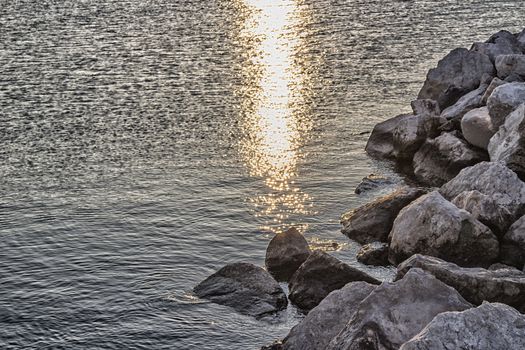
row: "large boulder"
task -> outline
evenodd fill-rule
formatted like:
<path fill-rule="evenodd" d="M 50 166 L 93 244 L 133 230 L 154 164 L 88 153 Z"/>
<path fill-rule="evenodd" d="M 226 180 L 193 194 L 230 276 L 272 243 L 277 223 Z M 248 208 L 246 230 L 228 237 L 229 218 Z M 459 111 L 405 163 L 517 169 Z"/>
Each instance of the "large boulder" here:
<path fill-rule="evenodd" d="M 513 74 L 523 78 L 525 75 L 525 55 L 521 54 L 513 54 L 501 55 L 496 58 L 495 63 L 496 68 L 497 72 L 499 78 L 504 79 Z"/>
<path fill-rule="evenodd" d="M 266 315 L 286 308 L 287 304 L 287 300 L 286 295 L 279 285 L 268 272 L 261 268 L 252 264 L 246 263 L 234 263 L 225 266 L 215 273 L 204 280 L 194 288 L 194 292 L 198 297 L 209 300 L 215 303 L 228 306 L 243 314 L 257 317 L 261 317 Z"/>
<path fill-rule="evenodd" d="M 385 266 L 389 265 L 388 257 L 388 253 L 389 247 L 387 243 L 379 242 L 374 242 L 365 245 L 361 248 L 356 257 L 358 261 L 366 265 Z"/>
<path fill-rule="evenodd" d="M 394 159 L 393 133 L 397 126 L 404 120 L 413 117 L 413 115 L 407 114 L 402 114 L 375 125 L 366 145 L 365 150 L 369 155 L 375 158 L 386 159 Z"/>
<path fill-rule="evenodd" d="M 473 109 L 481 107 L 482 103 L 482 99 L 487 89 L 488 85 L 483 84 L 476 89 L 468 93 L 463 96 L 453 105 L 448 107 L 441 113 L 441 117 L 445 118 L 447 120 L 459 120 L 468 112 Z"/>
<path fill-rule="evenodd" d="M 362 244 L 366 244 L 376 241 L 386 242 L 394 220 L 401 209 L 426 192 L 422 189 L 406 187 L 402 187 L 388 195 L 386 195 L 360 207 L 343 214 L 341 221 L 343 226 L 342 233 L 348 237 Z"/>
<path fill-rule="evenodd" d="M 499 55 L 516 54 L 521 54 L 521 50 L 520 45 L 516 37 L 511 33 L 507 31 L 501 31 L 488 38 L 490 39 L 483 43 L 475 42 L 470 50 L 486 54 L 490 58 L 493 63 L 496 59 Z"/>
<path fill-rule="evenodd" d="M 349 266 L 336 258 L 322 251 L 314 251 L 305 262 L 300 267 L 292 277 L 289 283 L 289 287 L 290 291 L 289 298 L 292 302 L 304 311 L 310 310 L 316 306 L 331 292 L 341 288 L 348 283 L 358 281 L 362 281 L 374 284 L 379 284 L 380 282 L 366 273 L 354 267 Z"/>
<path fill-rule="evenodd" d="M 428 114 L 426 115 L 416 115 L 403 119 L 393 131 L 393 154 L 396 159 L 400 161 L 411 159 L 427 138 L 433 138 L 439 135 L 439 129 L 446 121 L 445 119 L 440 117 L 439 115 Z"/>
<path fill-rule="evenodd" d="M 355 194 L 360 194 L 378 189 L 387 187 L 395 184 L 393 179 L 381 175 L 371 174 L 362 179 L 362 180 L 355 189 Z"/>
<path fill-rule="evenodd" d="M 518 82 L 514 82 L 498 86 L 487 100 L 487 105 L 494 129 L 497 131 L 501 125 L 503 125 L 507 116 L 521 104 L 525 102 L 525 83 Z"/>
<path fill-rule="evenodd" d="M 525 103 L 523 103 L 506 118 L 504 123 L 499 129 L 497 133 L 491 138 L 488 146 L 488 150 L 491 161 L 499 161 L 505 163 L 507 167 L 516 172 L 521 179 L 525 181 Z"/>
<path fill-rule="evenodd" d="M 377 288 L 366 298 L 360 303 L 354 316 L 345 327 L 330 343 L 327 348 L 331 350 L 384 349 L 397 349 L 416 334 L 438 314 L 448 311 L 462 311 L 471 307 L 454 289 L 441 282 L 429 274 L 415 268 L 401 280 L 393 283 L 385 282 Z"/>
<path fill-rule="evenodd" d="M 488 155 L 482 150 L 472 146 L 462 139 L 454 132 L 450 133 L 445 133 L 434 139 L 427 139 L 415 155 L 413 159 L 413 167 L 416 178 L 424 184 L 434 186 L 439 186 L 453 178 L 464 168 L 488 159 Z"/>
<path fill-rule="evenodd" d="M 467 300 L 476 305 L 480 305 L 483 301 L 498 302 L 504 303 L 516 308 L 521 312 L 525 312 L 525 273 L 514 269 L 507 269 L 489 270 L 482 268 L 464 268 L 452 263 L 431 256 L 415 255 L 399 265 L 396 280 L 403 278 L 407 272 L 414 268 L 422 269 L 430 273 L 443 282 L 454 288 Z"/>
<path fill-rule="evenodd" d="M 265 264 L 268 271 L 279 281 L 287 281 L 295 272 L 303 262 L 307 259 L 311 252 L 308 243 L 302 234 L 296 228 L 290 228 L 289 230 L 276 234 L 270 242 L 267 248 L 266 253 Z"/>
<path fill-rule="evenodd" d="M 486 150 L 490 140 L 495 132 L 493 128 L 489 112 L 487 107 L 482 107 L 480 108 L 474 109 L 465 114 L 461 120 L 461 128 L 464 138 L 472 145 Z"/>
<path fill-rule="evenodd" d="M 391 233 L 391 242 L 389 252 L 389 261 L 396 265 L 414 254 L 419 253 L 438 257 L 455 262 L 463 266 L 488 266 L 495 261 L 499 253 L 499 242 L 490 229 L 477 220 L 468 212 L 455 206 L 440 195 L 436 190 L 419 198 L 403 209 L 395 220 Z"/>
<path fill-rule="evenodd" d="M 488 350 L 525 349 L 525 316 L 509 306 L 498 303 L 484 303 L 479 307 L 460 312 L 445 312 L 436 316 L 422 331 L 400 347 L 400 350 L 442 350 L 457 349 Z"/>
<path fill-rule="evenodd" d="M 504 235 L 501 247 L 501 260 L 505 263 L 522 269 L 525 264 L 525 216 L 523 216 L 515 222 L 514 222 L 506 234 Z"/>
<path fill-rule="evenodd" d="M 419 99 L 432 99 L 438 102 L 442 110 L 454 104 L 463 95 L 477 88 L 480 84 L 484 75 L 487 74 L 494 76 L 495 72 L 494 66 L 487 55 L 462 48 L 459 48 L 452 51 L 446 56 L 438 62 L 438 66 L 428 72 L 426 80 L 418 96 Z"/>
<path fill-rule="evenodd" d="M 335 337 L 345 326 L 355 313 L 361 301 L 367 297 L 378 286 L 363 282 L 352 282 L 340 289 L 332 292 L 325 298 L 321 302 L 319 305 L 312 309 L 302 321 L 292 329 L 283 341 L 282 349 L 289 350 L 324 350 L 333 337 Z"/>

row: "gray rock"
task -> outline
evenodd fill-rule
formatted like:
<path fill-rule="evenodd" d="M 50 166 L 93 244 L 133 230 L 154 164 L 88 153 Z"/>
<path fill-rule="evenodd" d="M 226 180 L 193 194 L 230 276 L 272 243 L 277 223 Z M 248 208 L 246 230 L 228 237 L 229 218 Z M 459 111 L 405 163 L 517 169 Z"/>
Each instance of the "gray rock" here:
<path fill-rule="evenodd" d="M 490 229 L 477 220 L 468 212 L 458 208 L 440 195 L 436 190 L 419 198 L 403 209 L 395 220 L 391 233 L 391 242 L 389 252 L 389 261 L 396 265 L 414 254 L 424 254 L 438 257 L 455 262 L 463 266 L 488 266 L 495 261 L 499 253 L 499 242 Z"/>
<path fill-rule="evenodd" d="M 371 157 L 382 159 L 393 159 L 394 157 L 393 135 L 394 131 L 401 121 L 414 116 L 413 115 L 405 114 L 404 115 L 400 115 L 375 125 L 366 145 L 365 150 Z"/>
<path fill-rule="evenodd" d="M 462 48 L 459 48 L 452 51 L 439 62 L 437 67 L 429 71 L 425 82 L 418 96 L 418 99 L 432 99 L 437 101 L 442 110 L 454 104 L 463 95 L 479 87 L 482 78 L 484 74 L 495 75 L 495 70 L 493 65 L 488 56 L 484 54 Z"/>
<path fill-rule="evenodd" d="M 265 264 L 268 271 L 279 281 L 287 281 L 292 276 L 302 263 L 307 259 L 311 252 L 308 243 L 302 234 L 294 228 L 291 228 L 285 232 L 276 234 L 270 242 L 267 248 L 266 253 Z"/>
<path fill-rule="evenodd" d="M 501 270 L 509 270 L 517 275 L 522 274 L 522 271 L 513 266 L 508 265 L 501 263 L 496 263 L 489 266 L 488 270 L 494 271 Z"/>
<path fill-rule="evenodd" d="M 491 120 L 487 106 L 475 109 L 474 109 L 464 115 L 461 121 L 461 128 L 464 138 L 472 145 L 486 150 L 490 140 L 495 132 L 493 129 Z"/>
<path fill-rule="evenodd" d="M 497 161 L 505 163 L 507 167 L 514 171 L 523 181 L 525 178 L 525 103 L 520 105 L 517 109 L 507 116 L 504 123 L 499 129 L 497 133 L 490 139 L 488 149 L 491 161 Z"/>
<path fill-rule="evenodd" d="M 482 150 L 472 146 L 462 139 L 458 137 L 456 133 L 445 133 L 434 139 L 428 139 L 418 151 L 413 158 L 413 167 L 416 178 L 424 184 L 434 186 L 439 186 L 455 177 L 463 168 L 468 167 L 483 161 L 488 160 L 488 155 Z"/>
<path fill-rule="evenodd" d="M 334 257 L 322 251 L 314 251 L 305 262 L 300 267 L 292 277 L 289 283 L 289 287 L 290 291 L 289 298 L 294 304 L 305 311 L 310 310 L 316 306 L 331 292 L 341 288 L 348 283 L 358 281 L 362 281 L 377 285 L 381 282 L 356 268 L 343 263 Z"/>
<path fill-rule="evenodd" d="M 482 84 L 477 89 L 470 92 L 461 97 L 455 104 L 447 108 L 441 113 L 441 117 L 450 120 L 456 119 L 459 120 L 468 112 L 473 109 L 481 107 L 482 103 L 482 98 L 486 91 L 488 86 L 486 84 Z"/>
<path fill-rule="evenodd" d="M 261 268 L 252 264 L 246 263 L 234 263 L 225 266 L 215 273 L 203 281 L 194 288 L 194 292 L 198 297 L 209 300 L 215 303 L 228 306 L 243 314 L 258 317 L 273 313 L 286 308 L 287 304 L 287 300 L 286 295 L 279 285 L 268 272 Z"/>
<path fill-rule="evenodd" d="M 496 350 L 525 349 L 525 316 L 508 306 L 500 303 L 484 303 L 479 307 L 460 312 L 445 312 L 436 316 L 422 331 L 400 347 L 400 350 L 447 350 L 451 349 L 480 350 Z"/>
<path fill-rule="evenodd" d="M 501 260 L 505 263 L 517 267 L 521 269 L 525 264 L 525 216 L 522 217 L 512 224 L 508 232 L 504 235 L 501 247 Z"/>
<path fill-rule="evenodd" d="M 510 269 L 502 269 L 493 271 L 481 268 L 466 268 L 460 267 L 452 263 L 434 257 L 419 255 L 414 255 L 398 266 L 398 272 L 396 276 L 396 280 L 402 278 L 410 270 L 414 268 L 422 269 L 430 273 L 443 282 L 454 288 L 467 300 L 476 305 L 480 305 L 483 301 L 496 302 L 500 302 L 511 306 L 517 309 L 521 312 L 525 312 L 525 273 Z"/>
<path fill-rule="evenodd" d="M 311 310 L 308 314 L 299 324 L 294 327 L 283 341 L 283 349 L 288 350 L 324 350 L 333 337 L 335 337 L 345 326 L 355 313 L 361 301 L 367 297 L 377 286 L 364 282 L 352 282 L 340 289 L 332 292 L 317 306 Z"/>
<path fill-rule="evenodd" d="M 519 42 L 513 34 L 507 31 L 501 31 L 491 36 L 487 42 L 483 43 L 474 43 L 471 49 L 472 51 L 476 51 L 485 54 L 494 62 L 499 55 L 514 54 L 521 54 L 521 50 Z"/>
<path fill-rule="evenodd" d="M 410 117 L 403 119 L 393 131 L 393 155 L 397 160 L 411 159 L 428 137 L 429 138 L 433 138 L 439 135 L 439 128 L 447 121 L 439 116 L 431 115 L 423 116 L 415 115 Z"/>
<path fill-rule="evenodd" d="M 505 84 L 496 88 L 488 99 L 487 104 L 494 129 L 494 130 L 498 130 L 501 125 L 505 123 L 505 118 L 522 103 L 525 103 L 525 83 L 516 82 Z"/>
<path fill-rule="evenodd" d="M 379 242 L 374 242 L 365 245 L 361 248 L 356 257 L 358 261 L 366 265 L 385 266 L 389 265 L 388 256 L 389 247 L 387 243 Z"/>
<path fill-rule="evenodd" d="M 525 29 L 523 29 L 517 36 L 517 40 L 520 44 L 522 48 L 522 51 L 525 52 Z"/>
<path fill-rule="evenodd" d="M 416 334 L 438 314 L 448 311 L 462 311 L 471 307 L 456 291 L 425 272 L 416 269 L 411 271 L 401 280 L 394 283 L 385 282 L 377 288 L 366 298 L 360 303 L 354 316 L 345 327 L 330 343 L 326 349 L 332 350 L 385 349 L 397 349 Z"/>
<path fill-rule="evenodd" d="M 504 79 L 513 74 L 521 77 L 525 77 L 525 55 L 521 54 L 511 54 L 501 55 L 496 58 L 495 63 L 496 68 L 497 72 L 499 78 Z"/>
<path fill-rule="evenodd" d="M 421 189 L 407 187 L 403 187 L 390 194 L 381 197 L 367 204 L 343 214 L 341 221 L 343 226 L 342 233 L 348 237 L 362 244 L 366 244 L 376 241 L 386 242 L 393 223 L 400 210 L 417 198 L 426 192 Z"/>
<path fill-rule="evenodd" d="M 379 175 L 374 174 L 370 174 L 362 179 L 361 183 L 356 187 L 355 192 L 357 194 L 359 194 L 392 185 L 395 183 L 392 179 Z"/>
<path fill-rule="evenodd" d="M 421 99 L 417 100 L 411 101 L 411 105 L 414 115 L 418 115 L 421 117 L 436 117 L 440 115 L 440 109 L 439 105 L 436 100 L 426 99 Z"/>
<path fill-rule="evenodd" d="M 481 105 L 486 105 L 488 100 L 488 99 L 493 92 L 496 88 L 507 83 L 507 82 L 496 77 L 495 76 L 485 91 L 481 99 Z"/>

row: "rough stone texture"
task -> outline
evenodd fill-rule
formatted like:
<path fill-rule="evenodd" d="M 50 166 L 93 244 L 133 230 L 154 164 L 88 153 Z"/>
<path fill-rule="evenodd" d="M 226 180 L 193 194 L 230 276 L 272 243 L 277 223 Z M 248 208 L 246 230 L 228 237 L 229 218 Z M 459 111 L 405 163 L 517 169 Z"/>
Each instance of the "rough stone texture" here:
<path fill-rule="evenodd" d="M 378 280 L 359 270 L 346 264 L 324 252 L 320 251 L 314 251 L 304 263 L 300 267 L 292 277 L 289 283 L 289 287 L 290 291 L 289 298 L 295 305 L 304 310 L 310 310 L 316 306 L 331 292 L 341 288 L 348 283 L 358 281 L 362 281 L 374 284 L 380 284 Z"/>
<path fill-rule="evenodd" d="M 440 115 L 440 109 L 439 105 L 436 101 L 429 99 L 420 99 L 411 102 L 411 105 L 414 115 L 418 115 L 421 117 L 431 117 Z"/>
<path fill-rule="evenodd" d="M 490 229 L 477 220 L 468 212 L 458 208 L 440 195 L 436 190 L 419 198 L 403 209 L 395 220 L 391 233 L 391 242 L 389 252 L 389 261 L 396 265 L 414 254 L 420 253 L 438 257 L 455 262 L 463 266 L 488 266 L 495 261 L 499 253 L 499 242 Z"/>
<path fill-rule="evenodd" d="M 483 150 L 473 147 L 454 133 L 445 133 L 434 139 L 428 139 L 414 156 L 413 163 L 414 173 L 417 179 L 425 184 L 433 186 L 439 186 L 453 178 L 464 168 L 488 159 L 488 155 Z"/>
<path fill-rule="evenodd" d="M 508 269 L 517 274 L 519 273 L 523 273 L 520 270 L 513 266 L 508 265 L 501 263 L 496 263 L 489 266 L 488 270 L 494 271 L 499 270 L 504 270 Z"/>
<path fill-rule="evenodd" d="M 285 232 L 276 234 L 270 242 L 267 248 L 266 253 L 265 264 L 268 271 L 279 281 L 287 281 L 295 272 L 303 262 L 307 259 L 311 252 L 307 242 L 302 234 L 294 228 L 291 228 Z"/>
<path fill-rule="evenodd" d="M 484 74 L 495 75 L 495 70 L 493 65 L 488 56 L 484 54 L 462 48 L 459 48 L 452 51 L 446 56 L 438 62 L 438 66 L 428 72 L 426 80 L 418 96 L 418 99 L 432 99 L 437 101 L 442 109 L 451 106 L 462 96 L 478 87 Z"/>
<path fill-rule="evenodd" d="M 393 155 L 397 160 L 411 159 L 427 138 L 433 138 L 439 135 L 439 128 L 446 122 L 445 119 L 438 116 L 432 115 L 423 116 L 415 115 L 404 119 L 396 126 L 393 132 Z"/>
<path fill-rule="evenodd" d="M 203 281 L 194 288 L 194 292 L 198 297 L 209 300 L 215 303 L 228 306 L 243 314 L 258 317 L 284 309 L 287 305 L 287 300 L 286 295 L 279 285 L 268 272 L 261 268 L 252 264 L 246 263 L 234 263 L 225 266 L 215 273 Z"/>
<path fill-rule="evenodd" d="M 491 120 L 487 106 L 475 109 L 474 109 L 465 114 L 461 120 L 461 128 L 464 138 L 472 145 L 486 150 L 490 140 L 495 132 L 493 129 Z"/>
<path fill-rule="evenodd" d="M 370 174 L 362 179 L 361 183 L 356 187 L 355 192 L 357 194 L 359 194 L 392 185 L 395 183 L 392 179 L 379 175 L 374 174 Z"/>
<path fill-rule="evenodd" d="M 479 307 L 460 312 L 447 312 L 437 315 L 422 331 L 400 347 L 400 350 L 447 350 L 451 349 L 490 350 L 496 350 L 525 349 L 525 316 L 508 306 L 500 303 L 484 303 Z"/>
<path fill-rule="evenodd" d="M 405 115 L 400 115 L 375 125 L 366 145 L 365 149 L 368 154 L 373 157 L 383 159 L 394 159 L 393 133 L 395 129 L 401 121 L 414 116 L 409 114 L 403 114 Z"/>
<path fill-rule="evenodd" d="M 484 301 L 495 302 L 500 302 L 516 308 L 521 312 L 525 312 L 525 273 L 511 269 L 489 270 L 481 268 L 464 268 L 449 262 L 434 257 L 419 255 L 414 255 L 398 266 L 398 271 L 396 279 L 402 278 L 410 270 L 414 268 L 422 269 L 430 273 L 443 282 L 457 290 L 465 299 L 474 304 L 479 305 Z"/>
<path fill-rule="evenodd" d="M 521 104 L 525 102 L 525 83 L 517 82 L 505 84 L 496 88 L 488 99 L 487 104 L 494 129 L 494 130 L 498 130 L 501 125 L 504 124 L 506 117 Z"/>
<path fill-rule="evenodd" d="M 387 243 L 378 242 L 374 242 L 365 245 L 361 248 L 356 257 L 358 261 L 366 265 L 385 266 L 389 265 L 388 257 L 388 253 L 389 247 Z"/>
<path fill-rule="evenodd" d="M 470 92 L 463 96 L 453 105 L 448 107 L 441 113 L 441 117 L 442 117 L 448 120 L 459 120 L 469 111 L 476 108 L 481 107 L 482 103 L 482 99 L 487 89 L 487 84 L 483 84 L 478 88 Z"/>
<path fill-rule="evenodd" d="M 311 310 L 305 318 L 289 332 L 287 336 L 283 341 L 283 349 L 288 350 L 324 350 L 333 337 L 335 337 L 345 326 L 355 313 L 360 302 L 368 296 L 377 286 L 364 282 L 352 282 L 340 289 L 332 292 L 317 306 Z"/>
<path fill-rule="evenodd" d="M 417 198 L 425 193 L 423 189 L 403 187 L 387 195 L 379 198 L 356 209 L 351 210 L 342 216 L 341 221 L 343 226 L 342 233 L 348 237 L 362 244 L 366 244 L 376 241 L 386 242 L 393 223 L 400 210 Z"/>
<path fill-rule="evenodd" d="M 497 72 L 499 78 L 504 79 L 513 74 L 521 77 L 525 77 L 525 55 L 521 54 L 508 54 L 506 55 L 501 55 L 496 58 L 495 63 L 496 68 Z"/>
<path fill-rule="evenodd" d="M 512 224 L 512 225 L 506 234 L 504 235 L 501 247 L 501 260 L 505 263 L 522 269 L 525 264 L 525 216 L 522 217 Z"/>
<path fill-rule="evenodd" d="M 496 77 L 495 76 L 485 91 L 481 99 L 481 105 L 486 105 L 488 99 L 493 92 L 496 88 L 507 83 L 507 82 Z"/>
<path fill-rule="evenodd" d="M 374 290 L 370 295 L 361 302 L 354 316 L 345 327 L 330 343 L 327 349 L 331 350 L 378 349 L 384 350 L 397 349 L 416 334 L 438 314 L 448 311 L 462 311 L 472 306 L 453 289 L 421 270 L 413 269 L 401 280 L 394 283 L 385 282 Z"/>
<path fill-rule="evenodd" d="M 501 31 L 491 36 L 487 42 L 483 43 L 475 42 L 470 50 L 475 51 L 485 54 L 494 62 L 499 55 L 516 54 L 521 54 L 521 50 L 519 42 L 513 34 L 507 31 Z"/>
<path fill-rule="evenodd" d="M 517 36 L 517 40 L 520 44 L 522 48 L 522 50 L 525 54 L 525 29 L 523 29 Z"/>
<path fill-rule="evenodd" d="M 505 163 L 507 167 L 516 172 L 521 179 L 525 180 L 525 103 L 520 105 L 517 109 L 507 116 L 504 123 L 499 129 L 497 133 L 490 139 L 488 149 L 491 161 L 499 161 Z"/>

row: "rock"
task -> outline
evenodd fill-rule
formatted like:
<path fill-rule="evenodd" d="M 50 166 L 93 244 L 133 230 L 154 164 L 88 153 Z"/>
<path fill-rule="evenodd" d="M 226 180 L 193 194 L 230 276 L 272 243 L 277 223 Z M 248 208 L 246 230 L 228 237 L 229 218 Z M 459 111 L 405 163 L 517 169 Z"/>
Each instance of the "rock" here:
<path fill-rule="evenodd" d="M 496 88 L 507 83 L 507 82 L 496 77 L 494 77 L 490 84 L 485 91 L 481 99 L 481 105 L 486 105 L 489 97 Z"/>
<path fill-rule="evenodd" d="M 504 162 L 506 166 L 512 170 L 523 180 L 525 180 L 525 103 L 520 105 L 517 109 L 507 116 L 504 123 L 499 129 L 497 133 L 490 139 L 488 149 L 491 161 Z"/>
<path fill-rule="evenodd" d="M 525 310 L 525 273 L 509 269 L 502 269 L 493 271 L 481 268 L 466 268 L 460 267 L 452 263 L 434 257 L 419 255 L 415 255 L 410 258 L 398 266 L 398 272 L 396 276 L 396 280 L 402 278 L 411 268 L 418 268 L 427 271 L 446 284 L 454 288 L 467 300 L 476 305 L 480 305 L 483 301 L 496 302 L 500 302 L 514 307 L 523 313 Z"/>
<path fill-rule="evenodd" d="M 276 234 L 270 242 L 267 248 L 266 253 L 265 264 L 268 271 L 279 281 L 287 281 L 295 272 L 303 262 L 307 259 L 311 252 L 308 244 L 303 235 L 294 228 L 291 228 L 285 232 Z"/>
<path fill-rule="evenodd" d="M 525 264 L 525 216 L 523 216 L 512 224 L 508 232 L 504 235 L 501 247 L 501 260 L 505 263 L 517 267 L 521 269 Z"/>
<path fill-rule="evenodd" d="M 436 100 L 426 99 L 418 99 L 420 100 L 415 100 L 411 102 L 411 106 L 414 114 L 424 118 L 429 117 L 436 117 L 440 115 L 440 109 L 439 105 Z"/>
<path fill-rule="evenodd" d="M 362 179 L 361 183 L 356 187 L 355 192 L 356 194 L 360 194 L 366 192 L 380 188 L 389 186 L 395 183 L 392 179 L 379 175 L 371 174 Z"/>
<path fill-rule="evenodd" d="M 495 75 L 495 70 L 493 65 L 488 56 L 484 54 L 462 48 L 459 48 L 452 51 L 439 62 L 437 68 L 432 69 L 428 72 L 426 80 L 418 96 L 418 99 L 432 99 L 437 101 L 442 110 L 452 105 L 462 96 L 478 87 L 484 74 Z"/>
<path fill-rule="evenodd" d="M 340 289 L 332 292 L 317 306 L 311 310 L 308 314 L 299 324 L 294 327 L 283 341 L 283 349 L 288 350 L 324 350 L 333 337 L 335 337 L 345 326 L 355 313 L 361 301 L 367 297 L 377 286 L 364 282 L 352 282 Z"/>
<path fill-rule="evenodd" d="M 483 107 L 474 109 L 464 115 L 461 121 L 461 128 L 464 138 L 472 145 L 486 150 L 488 146 L 490 139 L 495 133 L 493 129 L 489 112 L 487 107 Z"/>
<path fill-rule="evenodd" d="M 441 113 L 441 117 L 450 120 L 456 119 L 459 120 L 469 111 L 473 109 L 481 107 L 482 103 L 482 98 L 486 91 L 488 86 L 486 84 L 482 84 L 477 89 L 470 92 L 463 96 L 453 105 L 447 108 Z"/>
<path fill-rule="evenodd" d="M 345 327 L 330 343 L 327 348 L 331 350 L 378 349 L 396 349 L 415 335 L 438 314 L 448 311 L 462 311 L 471 307 L 456 291 L 425 272 L 415 269 L 401 280 L 394 283 L 385 282 L 374 290 L 360 303 L 354 316 Z"/>
<path fill-rule="evenodd" d="M 412 255 L 419 253 L 438 257 L 455 262 L 463 266 L 488 266 L 495 261 L 499 253 L 499 242 L 490 229 L 477 220 L 468 212 L 458 208 L 440 195 L 436 190 L 419 198 L 403 209 L 395 220 L 391 233 L 391 242 L 389 252 L 389 261 L 396 265 Z"/>
<path fill-rule="evenodd" d="M 522 271 L 513 266 L 508 265 L 500 263 L 496 263 L 489 266 L 488 270 L 494 271 L 501 270 L 510 270 L 517 275 L 522 274 Z"/>
<path fill-rule="evenodd" d="M 501 55 L 496 58 L 495 63 L 496 68 L 498 77 L 502 79 L 506 78 L 512 74 L 514 74 L 520 77 L 525 77 L 525 55 L 521 54 L 511 54 Z"/>
<path fill-rule="evenodd" d="M 393 132 L 393 154 L 396 159 L 399 160 L 411 159 L 427 138 L 433 138 L 439 135 L 439 128 L 447 121 L 439 116 L 431 115 L 425 116 L 415 115 L 406 118 L 400 122 Z"/>
<path fill-rule="evenodd" d="M 367 265 L 384 266 L 389 265 L 388 256 L 388 244 L 380 242 L 374 242 L 365 245 L 361 248 L 357 255 L 357 260 L 362 263 Z"/>
<path fill-rule="evenodd" d="M 403 187 L 387 195 L 379 198 L 356 209 L 351 210 L 342 216 L 341 221 L 343 226 L 342 233 L 348 237 L 362 244 L 366 244 L 376 241 L 386 242 L 393 223 L 400 210 L 417 198 L 425 193 L 423 189 Z"/>
<path fill-rule="evenodd" d="M 215 273 L 203 281 L 194 288 L 194 292 L 198 297 L 209 300 L 215 303 L 228 306 L 243 314 L 258 317 L 273 313 L 286 308 L 287 304 L 287 300 L 286 295 L 279 285 L 268 272 L 261 268 L 252 264 L 246 263 L 234 263 L 225 266 Z"/>
<path fill-rule="evenodd" d="M 525 29 L 523 29 L 517 36 L 517 40 L 520 44 L 522 48 L 522 51 L 525 52 Z"/>
<path fill-rule="evenodd" d="M 304 263 L 300 267 L 292 277 L 289 283 L 289 287 L 290 291 L 289 298 L 295 305 L 304 310 L 310 310 L 316 306 L 331 292 L 341 288 L 348 283 L 358 281 L 362 281 L 374 284 L 380 284 L 378 280 L 359 270 L 344 263 L 324 252 L 320 251 L 314 251 Z"/>
<path fill-rule="evenodd" d="M 494 129 L 494 130 L 498 130 L 500 126 L 504 123 L 506 117 L 521 104 L 525 102 L 525 83 L 514 82 L 505 84 L 496 88 L 488 99 L 487 105 Z"/>
<path fill-rule="evenodd" d="M 507 31 L 501 31 L 491 36 L 487 42 L 483 43 L 474 43 L 471 49 L 472 51 L 476 51 L 485 54 L 494 62 L 499 55 L 514 54 L 520 54 L 521 52 L 520 45 L 518 41 L 515 36 L 511 33 Z"/>
<path fill-rule="evenodd" d="M 460 312 L 445 312 L 436 316 L 422 331 L 400 347 L 400 350 L 438 350 L 459 349 L 486 350 L 525 349 L 525 316 L 508 306 L 500 303 L 484 303 L 479 307 Z"/>
<path fill-rule="evenodd" d="M 382 159 L 393 159 L 394 157 L 393 134 L 395 129 L 401 121 L 402 121 L 413 116 L 405 113 L 404 115 L 400 115 L 375 125 L 366 145 L 365 150 L 371 157 Z"/>
<path fill-rule="evenodd" d="M 428 139 L 414 156 L 413 161 L 414 174 L 416 178 L 424 184 L 434 186 L 439 186 L 453 178 L 464 168 L 488 159 L 488 155 L 483 151 L 472 146 L 462 139 L 458 137 L 456 133 L 445 133 L 434 139 Z"/>

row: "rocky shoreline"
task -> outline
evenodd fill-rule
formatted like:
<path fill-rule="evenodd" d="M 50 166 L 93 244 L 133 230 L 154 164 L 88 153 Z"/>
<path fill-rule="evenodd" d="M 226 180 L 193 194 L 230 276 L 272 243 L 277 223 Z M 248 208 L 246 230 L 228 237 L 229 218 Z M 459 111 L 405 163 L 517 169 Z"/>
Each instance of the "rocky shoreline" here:
<path fill-rule="evenodd" d="M 341 216 L 342 232 L 351 239 L 364 245 L 356 258 L 364 264 L 398 266 L 394 281 L 381 282 L 358 268 L 347 265 L 325 252 L 311 250 L 303 236 L 295 228 L 276 235 L 267 247 L 265 269 L 251 264 L 239 263 L 227 265 L 195 287 L 194 292 L 199 297 L 232 307 L 241 313 L 260 318 L 283 310 L 290 301 L 307 315 L 284 339 L 262 349 L 486 349 L 525 350 L 525 29 L 520 33 L 498 32 L 482 43 L 474 43 L 470 49 L 460 48 L 451 51 L 428 74 L 417 100 L 412 102 L 413 113 L 396 116 L 375 126 L 366 145 L 366 151 L 371 157 L 394 162 L 414 181 L 415 186 L 405 186 Z M 356 189 L 356 193 L 393 185 L 390 180 L 371 175 Z M 289 283 L 288 299 L 277 281 Z"/>

